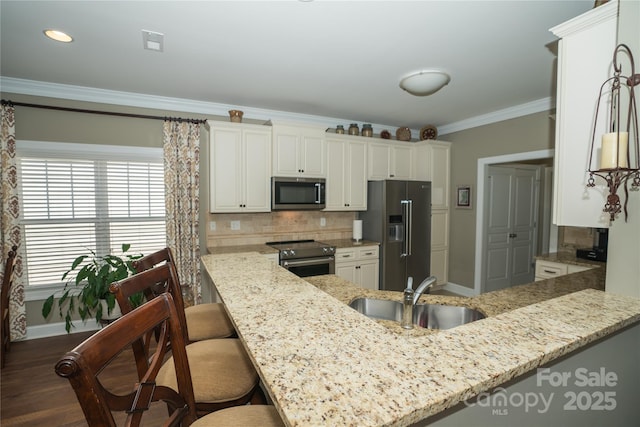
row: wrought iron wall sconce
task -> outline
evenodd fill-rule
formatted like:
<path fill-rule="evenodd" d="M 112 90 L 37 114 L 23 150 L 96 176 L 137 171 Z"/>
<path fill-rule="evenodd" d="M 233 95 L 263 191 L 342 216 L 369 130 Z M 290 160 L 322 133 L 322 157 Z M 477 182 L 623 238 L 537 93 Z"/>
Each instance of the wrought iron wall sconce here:
<path fill-rule="evenodd" d="M 609 192 L 603 211 L 609 213 L 610 221 L 614 221 L 617 214 L 624 210 L 625 222 L 628 216 L 627 207 L 629 190 L 636 191 L 640 189 L 640 148 L 638 130 L 638 116 L 634 88 L 640 85 L 640 74 L 636 74 L 633 56 L 628 46 L 620 43 L 614 50 L 613 63 L 614 75 L 606 80 L 601 86 L 597 104 L 589 157 L 589 171 L 588 187 L 595 187 L 595 176 L 605 179 Z M 607 132 L 602 137 L 602 143 L 600 149 L 600 162 L 595 169 L 593 163 L 598 148 L 595 143 L 597 125 L 605 120 Z M 622 66 L 617 56 L 622 53 L 626 53 L 630 62 L 631 73 L 627 76 L 622 76 Z M 606 102 L 607 108 L 606 114 L 601 114 L 600 107 L 602 102 Z M 624 204 L 622 204 L 618 193 L 619 189 L 624 189 Z"/>

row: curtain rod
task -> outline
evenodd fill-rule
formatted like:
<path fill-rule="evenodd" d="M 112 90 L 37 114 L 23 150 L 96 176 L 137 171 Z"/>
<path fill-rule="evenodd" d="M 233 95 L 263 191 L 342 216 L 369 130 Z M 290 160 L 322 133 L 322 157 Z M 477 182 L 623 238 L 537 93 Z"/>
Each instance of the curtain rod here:
<path fill-rule="evenodd" d="M 186 122 L 196 124 L 203 124 L 207 121 L 203 119 L 193 119 L 177 118 L 149 115 L 113 112 L 94 110 L 65 107 L 51 106 L 37 104 L 9 101 L 11 100 L 0 100 L 1 105 L 19 106 L 32 108 L 36 108 L 83 113 L 124 117 L 156 120 L 171 121 Z"/>

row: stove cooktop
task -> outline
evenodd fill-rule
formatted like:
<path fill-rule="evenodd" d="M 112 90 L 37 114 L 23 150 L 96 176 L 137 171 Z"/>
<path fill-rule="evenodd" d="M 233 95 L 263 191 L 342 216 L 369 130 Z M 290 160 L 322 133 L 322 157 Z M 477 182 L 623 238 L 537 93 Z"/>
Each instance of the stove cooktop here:
<path fill-rule="evenodd" d="M 325 243 L 313 240 L 297 240 L 293 241 L 266 242 L 267 245 L 280 251 L 280 259 L 306 258 L 333 255 L 335 254 L 335 247 Z"/>

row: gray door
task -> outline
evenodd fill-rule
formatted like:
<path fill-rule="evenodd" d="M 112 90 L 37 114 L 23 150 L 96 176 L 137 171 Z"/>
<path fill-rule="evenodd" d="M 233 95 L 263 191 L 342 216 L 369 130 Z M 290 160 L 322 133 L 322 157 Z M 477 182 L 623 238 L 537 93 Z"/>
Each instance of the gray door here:
<path fill-rule="evenodd" d="M 485 261 L 483 291 L 487 292 L 533 281 L 534 277 L 533 260 L 535 245 L 538 192 L 538 169 L 523 167 L 505 167 L 489 166 L 486 186 L 487 190 L 486 212 Z"/>

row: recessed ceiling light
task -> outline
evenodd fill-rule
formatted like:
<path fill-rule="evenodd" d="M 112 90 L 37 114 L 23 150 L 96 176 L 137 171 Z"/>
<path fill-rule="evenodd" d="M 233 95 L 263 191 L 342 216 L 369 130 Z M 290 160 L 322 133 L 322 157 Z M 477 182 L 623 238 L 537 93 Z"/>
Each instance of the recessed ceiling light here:
<path fill-rule="evenodd" d="M 49 29 L 47 29 L 43 31 L 46 36 L 51 39 L 57 41 L 61 42 L 68 43 L 73 41 L 73 38 L 69 35 L 61 31 L 57 30 Z"/>

